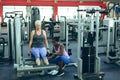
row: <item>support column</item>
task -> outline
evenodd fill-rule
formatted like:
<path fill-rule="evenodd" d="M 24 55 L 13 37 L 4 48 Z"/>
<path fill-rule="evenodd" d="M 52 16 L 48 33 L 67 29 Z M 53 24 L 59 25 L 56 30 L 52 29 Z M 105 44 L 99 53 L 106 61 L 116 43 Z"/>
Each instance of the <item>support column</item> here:
<path fill-rule="evenodd" d="M 53 6 L 54 8 L 53 7 L 54 11 L 53 16 L 55 22 L 56 20 L 57 15 L 58 17 L 58 5 L 54 4 L 56 5 Z"/>
<path fill-rule="evenodd" d="M 103 3 L 101 7 L 103 8 L 101 9 L 106 9 L 107 8 L 106 4 L 107 6 L 107 3 Z M 105 14 L 102 14 L 101 16 L 102 22 L 104 20 Z"/>
<path fill-rule="evenodd" d="M 1 1 L 0 3 L 0 22 L 2 22 L 2 20 L 3 14 L 2 16 L 3 11 Z"/>

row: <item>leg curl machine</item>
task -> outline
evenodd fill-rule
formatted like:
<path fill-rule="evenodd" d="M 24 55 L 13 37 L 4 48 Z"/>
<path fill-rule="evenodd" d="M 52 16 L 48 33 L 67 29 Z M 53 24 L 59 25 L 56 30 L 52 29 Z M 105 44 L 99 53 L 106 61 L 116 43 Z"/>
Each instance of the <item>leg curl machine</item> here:
<path fill-rule="evenodd" d="M 22 77 L 24 75 L 28 75 L 24 73 L 28 73 L 29 76 L 30 74 L 31 76 L 32 72 L 36 72 L 36 73 L 42 70 L 48 70 L 55 69 L 58 67 L 55 65 L 46 65 L 48 66 L 45 65 L 41 66 L 43 65 L 39 66 L 35 66 L 32 64 L 28 64 L 30 65 L 26 64 L 28 62 L 24 62 L 29 60 L 27 59 L 23 58 L 22 49 L 22 47 L 23 43 L 22 45 L 21 34 L 21 18 L 18 16 L 15 17 L 15 23 L 14 21 L 15 25 L 15 42 L 16 56 L 15 55 L 16 59 L 16 63 L 14 64 L 14 68 L 15 68 L 17 73 L 17 77 Z M 28 59 L 30 60 L 32 59 Z"/>

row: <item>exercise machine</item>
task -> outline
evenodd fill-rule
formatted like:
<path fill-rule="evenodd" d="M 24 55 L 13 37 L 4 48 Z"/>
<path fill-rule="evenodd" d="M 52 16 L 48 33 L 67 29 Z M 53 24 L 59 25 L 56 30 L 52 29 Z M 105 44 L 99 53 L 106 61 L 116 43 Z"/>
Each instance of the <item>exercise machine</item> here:
<path fill-rule="evenodd" d="M 40 20 L 40 12 L 38 7 L 32 7 L 31 10 L 31 23 L 30 32 L 35 29 L 35 24 L 34 24 L 36 20 Z"/>
<path fill-rule="evenodd" d="M 50 20 L 51 21 L 44 21 L 44 20 L 43 18 L 42 25 L 42 29 L 46 30 L 44 29 L 47 28 L 48 28 L 49 34 L 49 38 L 52 38 L 57 35 L 57 34 L 55 36 L 55 33 L 57 33 L 59 34 L 60 30 L 59 27 L 60 29 L 59 24 L 59 22 L 58 21 L 54 21 L 51 17 Z M 44 18 L 45 18 L 45 17 L 44 16 Z"/>
<path fill-rule="evenodd" d="M 67 24 L 66 20 L 66 17 L 65 16 L 61 16 L 59 19 L 60 23 L 60 40 L 65 41 L 66 37 L 66 31 L 65 33 Z"/>
<path fill-rule="evenodd" d="M 23 42 L 22 44 L 21 33 L 21 27 L 22 23 L 21 22 L 21 18 L 19 16 L 15 16 L 14 20 L 15 22 L 14 21 L 15 27 L 14 31 L 15 33 L 15 46 L 16 54 L 15 52 L 16 56 L 15 55 L 16 59 L 16 63 L 14 65 L 15 70 L 16 68 L 16 73 L 17 77 L 21 77 L 27 75 L 28 74 L 29 75 L 33 73 L 31 72 L 36 72 L 36 73 L 42 70 L 48 70 L 55 69 L 58 67 L 55 65 L 50 65 L 36 66 L 34 65 L 29 63 L 29 66 L 28 64 L 25 64 L 29 62 L 26 62 L 24 61 L 28 61 L 28 59 L 30 60 L 32 60 L 30 56 L 30 58 L 30 59 L 29 58 L 27 59 L 26 60 L 23 56 L 22 50 Z"/>
<path fill-rule="evenodd" d="M 77 36 L 77 25 L 78 21 L 74 19 L 67 19 L 66 16 L 60 16 L 59 20 L 60 22 L 60 40 L 62 41 L 66 41 L 66 36 L 67 38 L 66 33 L 67 29 L 66 28 L 68 25 L 68 36 L 69 36 L 68 40 L 71 41 L 69 40 L 73 41 L 76 40 Z"/>
<path fill-rule="evenodd" d="M 74 75 L 74 77 L 76 77 L 80 79 L 81 80 L 93 79 L 96 78 L 98 80 L 103 80 L 104 74 L 104 73 L 100 71 L 100 58 L 98 57 L 98 53 L 99 47 L 98 49 L 99 33 L 99 19 L 100 21 L 99 10 L 101 10 L 97 8 L 97 10 L 93 9 L 80 9 L 80 7 L 78 7 L 78 22 L 79 20 L 78 25 L 78 44 L 77 51 L 78 49 L 77 54 L 77 62 L 78 60 L 77 65 L 78 65 L 77 70 L 77 75 Z M 85 30 L 84 27 L 85 23 L 82 20 L 82 16 L 80 12 L 85 12 L 91 14 L 90 20 L 91 22 L 90 21 L 90 26 L 89 30 Z M 89 44 L 85 45 L 84 46 L 84 42 L 83 35 L 85 31 L 90 32 L 90 37 L 93 38 L 91 37 L 95 35 L 92 33 L 96 32 L 96 36 L 95 38 L 96 40 L 94 45 L 93 41 L 95 40 L 90 40 L 92 41 L 87 43 Z M 95 19 L 94 17 L 94 13 L 96 13 L 96 30 L 94 27 L 94 23 Z"/>
<path fill-rule="evenodd" d="M 104 25 L 108 27 L 108 33 L 107 42 L 107 46 L 106 61 L 104 62 L 109 63 L 117 63 L 115 64 L 120 65 L 120 53 L 119 55 L 120 50 L 119 41 L 119 37 L 118 32 L 120 27 L 119 23 L 120 21 L 119 16 L 118 18 L 116 11 L 115 14 L 113 18 L 109 18 L 109 15 L 108 17 L 104 19 Z M 119 8 L 120 4 L 115 2 L 110 2 L 108 5 L 109 13 L 112 9 L 117 10 L 115 9 Z M 113 35 L 111 38 L 110 30 L 111 32 L 111 28 L 112 28 Z M 112 40 L 113 42 L 112 43 L 114 44 L 111 48 L 110 44 Z M 109 7 L 110 4 L 114 4 L 113 5 L 110 9 Z"/>
<path fill-rule="evenodd" d="M 0 37 L 0 63 L 4 61 L 3 60 L 5 49 L 5 39 L 2 37 Z"/>
<path fill-rule="evenodd" d="M 14 46 L 13 48 L 14 42 L 14 33 L 13 28 L 14 30 L 13 25 L 13 20 L 14 22 L 13 18 L 15 14 L 14 12 L 6 12 L 5 15 L 5 19 L 7 19 L 7 22 L 5 22 L 2 24 L 2 28 L 0 37 L 4 40 L 3 43 L 4 49 L 3 47 L 4 52 L 0 54 L 3 54 L 1 58 L 1 62 L 5 63 L 6 62 L 12 62 L 14 58 L 14 54 L 15 56 L 14 51 Z"/>

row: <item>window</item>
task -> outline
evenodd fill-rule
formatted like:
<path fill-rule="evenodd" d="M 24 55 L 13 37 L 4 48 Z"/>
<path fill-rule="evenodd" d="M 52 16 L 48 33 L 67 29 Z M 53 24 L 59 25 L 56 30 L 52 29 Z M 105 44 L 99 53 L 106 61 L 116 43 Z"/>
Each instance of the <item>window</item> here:
<path fill-rule="evenodd" d="M 5 19 L 5 13 L 8 12 L 21 11 L 24 13 L 23 16 L 25 19 L 26 15 L 26 6 L 3 6 L 3 16 Z"/>
<path fill-rule="evenodd" d="M 69 19 L 75 19 L 77 15 L 77 7 L 58 7 L 58 16 L 66 16 L 68 20 Z"/>
<path fill-rule="evenodd" d="M 49 21 L 50 18 L 53 18 L 53 7 L 51 6 L 36 6 L 39 8 L 40 12 L 40 20 L 44 20 L 43 19 L 45 16 L 45 21 Z"/>
<path fill-rule="evenodd" d="M 53 7 L 51 6 L 36 6 L 39 8 L 40 12 L 40 21 L 41 19 L 42 21 L 45 16 L 45 21 L 49 21 L 49 19 L 53 17 Z M 27 12 L 26 13 L 27 9 L 26 11 L 26 6 L 3 6 L 3 16 L 5 19 L 5 13 L 8 12 L 21 11 L 23 12 L 23 17 L 26 18 Z M 33 7 L 33 6 L 32 5 L 32 7 Z"/>

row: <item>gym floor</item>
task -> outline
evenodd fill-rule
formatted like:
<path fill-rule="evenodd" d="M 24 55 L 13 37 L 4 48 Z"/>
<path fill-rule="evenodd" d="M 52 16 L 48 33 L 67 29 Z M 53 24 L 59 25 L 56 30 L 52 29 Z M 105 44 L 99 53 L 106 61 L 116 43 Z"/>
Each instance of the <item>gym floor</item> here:
<path fill-rule="evenodd" d="M 65 74 L 64 75 L 60 77 L 47 75 L 47 74 L 43 76 L 38 75 L 34 76 L 28 76 L 26 77 L 16 78 L 15 72 L 16 73 L 13 67 L 13 64 L 7 63 L 0 63 L 0 80 L 76 80 L 73 75 L 76 73 L 77 73 L 77 69 L 76 68 L 72 66 L 70 67 L 66 67 L 64 70 Z M 105 64 L 104 62 L 106 59 L 105 55 L 101 55 L 103 54 L 99 55 L 101 59 L 101 72 L 104 72 L 105 73 L 104 80 L 120 80 L 120 66 L 119 66 L 115 64 Z M 75 41 L 71 41 L 70 43 L 70 47 L 72 47 L 72 52 L 73 54 L 71 55 L 71 59 L 73 62 L 77 62 L 77 57 L 76 59 L 77 55 L 77 51 L 76 53 L 77 49 L 76 47 L 77 43 Z M 24 51 L 24 54 L 27 50 L 27 45 L 26 45 L 23 51 Z M 50 44 L 50 41 L 49 42 Z"/>

